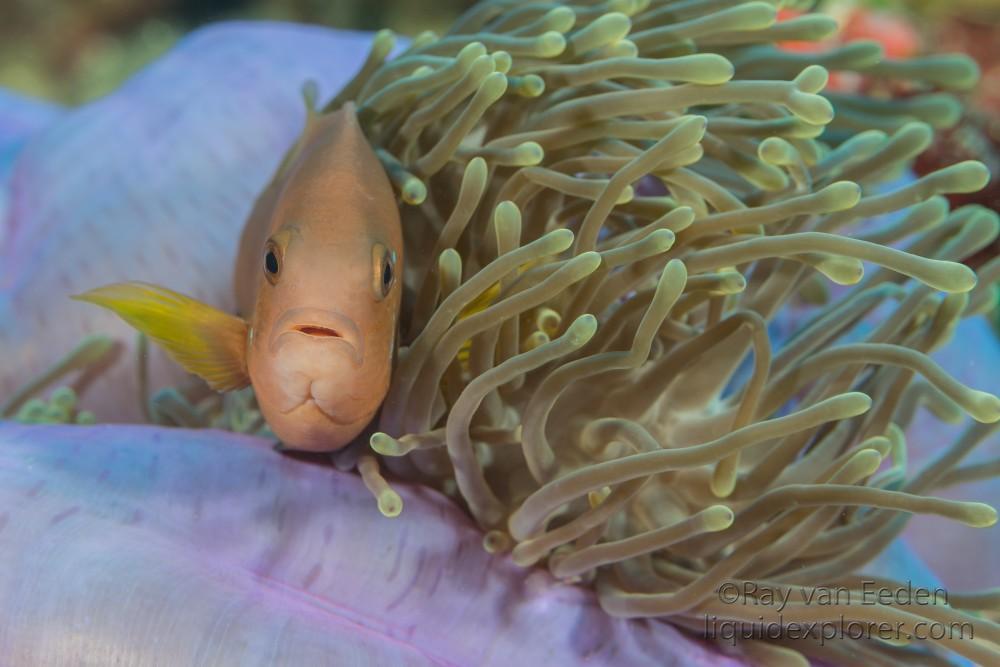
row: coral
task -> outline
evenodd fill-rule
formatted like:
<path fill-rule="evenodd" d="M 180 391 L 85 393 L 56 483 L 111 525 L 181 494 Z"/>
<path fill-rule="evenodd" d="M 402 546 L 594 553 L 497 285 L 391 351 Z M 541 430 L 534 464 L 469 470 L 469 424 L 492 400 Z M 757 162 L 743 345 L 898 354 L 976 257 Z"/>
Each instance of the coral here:
<path fill-rule="evenodd" d="M 943 89 L 973 86 L 977 68 L 963 56 L 934 56 L 906 61 L 885 60 L 877 43 L 857 42 L 816 54 L 780 52 L 773 41 L 818 41 L 837 28 L 826 16 L 807 15 L 776 23 L 777 2 L 649 1 L 542 3 L 501 1 L 479 3 L 442 36 L 420 35 L 399 57 L 386 61 L 393 37 L 381 32 L 358 76 L 326 108 L 350 99 L 404 201 L 409 300 L 397 370 L 371 445 L 395 476 L 433 485 L 458 498 L 487 533 L 493 549 L 509 548 L 519 564 L 545 563 L 557 577 L 593 584 L 606 611 L 620 617 L 665 617 L 697 629 L 706 614 L 737 620 L 779 620 L 773 609 L 720 602 L 715 592 L 725 581 L 778 587 L 862 586 L 857 572 L 901 532 L 910 513 L 930 513 L 984 529 L 998 519 L 992 506 L 937 498 L 931 493 L 1000 420 L 1000 398 L 958 383 L 927 356 L 948 341 L 959 319 L 993 309 L 1000 261 L 993 260 L 976 273 L 959 262 L 997 237 L 998 215 L 975 205 L 950 211 L 944 194 L 978 191 L 990 180 L 986 167 L 973 161 L 951 165 L 891 191 L 884 187 L 930 144 L 934 129 L 954 125 L 962 107 Z M 866 622 L 956 621 L 996 602 L 990 593 L 953 596 L 951 608 L 790 604 L 783 612 L 785 622 L 846 618 Z M 905 429 L 921 403 L 948 421 L 970 415 L 977 423 L 917 474 L 907 470 Z M 761 660 L 797 660 L 795 651 L 836 661 L 893 664 L 927 648 L 808 641 L 746 648 Z M 919 79 L 928 92 L 893 101 L 823 92 L 830 70 L 863 72 L 871 77 Z M 779 347 L 767 324 L 797 301 L 814 304 L 811 319 Z M 985 664 L 1000 657 L 987 643 L 942 639 L 941 646 Z M 864 221 L 898 211 L 904 216 L 890 227 L 870 230 Z M 852 340 L 858 321 L 878 312 L 877 327 Z M 996 642 L 1000 629 L 980 619 L 978 636 Z M 826 282 L 855 287 L 834 298 Z"/>

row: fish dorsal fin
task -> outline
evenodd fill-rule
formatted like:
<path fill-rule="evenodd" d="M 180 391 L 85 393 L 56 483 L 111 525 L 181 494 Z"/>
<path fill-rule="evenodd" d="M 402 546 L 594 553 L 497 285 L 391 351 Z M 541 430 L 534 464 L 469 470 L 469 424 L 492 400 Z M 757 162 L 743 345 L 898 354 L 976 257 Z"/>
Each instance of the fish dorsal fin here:
<path fill-rule="evenodd" d="M 128 282 L 103 286 L 72 298 L 100 305 L 116 313 L 126 322 L 162 346 L 174 360 L 188 371 L 199 376 L 217 391 L 229 391 L 243 388 L 250 384 L 246 361 L 248 324 L 243 320 L 169 289 L 142 282 Z"/>

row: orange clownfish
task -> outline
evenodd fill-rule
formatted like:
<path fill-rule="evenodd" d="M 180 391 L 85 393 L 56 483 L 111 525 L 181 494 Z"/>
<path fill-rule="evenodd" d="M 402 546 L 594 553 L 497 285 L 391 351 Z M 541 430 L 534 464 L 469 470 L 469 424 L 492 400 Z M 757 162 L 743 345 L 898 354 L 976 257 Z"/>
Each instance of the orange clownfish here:
<path fill-rule="evenodd" d="M 243 230 L 235 271 L 235 287 L 238 317 L 162 287 L 138 282 L 119 283 L 95 289 L 74 298 L 107 307 L 163 347 L 175 361 L 219 391 L 233 391 L 251 384 L 264 419 L 287 448 L 325 452 L 343 447 L 364 430 L 378 410 L 389 388 L 401 299 L 403 244 L 399 211 L 389 179 L 358 124 L 353 105 L 348 104 L 333 114 L 311 115 L 304 132 L 254 206 Z"/>

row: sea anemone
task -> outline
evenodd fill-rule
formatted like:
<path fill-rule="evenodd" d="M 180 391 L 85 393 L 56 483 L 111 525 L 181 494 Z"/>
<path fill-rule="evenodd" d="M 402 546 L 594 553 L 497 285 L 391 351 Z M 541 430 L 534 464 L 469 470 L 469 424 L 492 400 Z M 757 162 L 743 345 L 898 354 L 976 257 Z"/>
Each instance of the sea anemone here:
<path fill-rule="evenodd" d="M 484 546 L 524 566 L 543 564 L 558 578 L 593 586 L 605 611 L 621 617 L 661 617 L 702 632 L 707 618 L 774 625 L 839 621 L 897 627 L 896 637 L 835 643 L 816 635 L 739 643 L 746 655 L 764 664 L 802 664 L 804 655 L 842 664 L 893 665 L 909 659 L 943 662 L 938 646 L 983 664 L 1000 663 L 1000 627 L 977 614 L 1000 609 L 996 591 L 950 595 L 946 605 L 858 604 L 866 579 L 857 572 L 898 536 L 912 513 L 938 514 L 981 529 L 996 524 L 996 511 L 988 505 L 933 497 L 937 486 L 994 474 L 995 466 L 959 467 L 972 448 L 998 429 L 1000 398 L 962 385 L 927 356 L 948 341 L 958 321 L 995 307 L 1000 258 L 974 271 L 959 262 L 998 237 L 998 215 L 977 205 L 950 211 L 945 194 L 975 192 L 989 181 L 988 169 L 974 160 L 952 165 L 895 188 L 890 187 L 931 141 L 934 130 L 955 124 L 962 107 L 946 90 L 971 88 L 978 74 L 970 60 L 953 55 L 887 61 L 875 42 L 854 42 L 817 54 L 784 52 L 774 42 L 823 40 L 837 28 L 833 19 L 812 13 L 776 23 L 777 10 L 806 2 L 712 0 L 619 0 L 561 3 L 496 0 L 475 5 L 444 36 L 420 35 L 395 59 L 393 35 L 380 32 L 359 74 L 320 110 L 315 88 L 305 90 L 311 118 L 354 100 L 361 123 L 402 199 L 407 261 L 399 359 L 375 433 L 336 456 L 338 465 L 356 466 L 386 515 L 399 514 L 401 502 L 383 475 L 434 486 L 459 501 L 485 531 Z M 905 429 L 923 404 L 945 421 L 976 421 L 916 475 L 908 471 Z M 823 92 L 830 70 L 915 80 L 928 91 L 898 101 Z M 975 625 L 974 640 L 948 635 L 909 646 L 901 638 L 928 622 Z M 809 312 L 794 335 L 780 341 L 768 325 L 791 308 Z M 811 604 L 803 597 L 826 587 L 855 593 L 855 603 Z M 781 611 L 760 601 L 761 589 L 794 594 Z M 872 228 L 870 218 L 899 213 L 891 223 Z M 720 598 L 721 585 L 736 585 L 733 599 Z"/>

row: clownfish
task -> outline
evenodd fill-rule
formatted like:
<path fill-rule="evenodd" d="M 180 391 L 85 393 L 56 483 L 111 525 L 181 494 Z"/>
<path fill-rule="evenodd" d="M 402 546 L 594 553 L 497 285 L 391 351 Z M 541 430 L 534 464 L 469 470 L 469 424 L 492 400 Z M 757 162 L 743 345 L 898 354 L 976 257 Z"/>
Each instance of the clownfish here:
<path fill-rule="evenodd" d="M 237 314 L 230 314 L 166 288 L 142 282 L 117 283 L 92 290 L 73 298 L 104 306 L 164 348 L 175 361 L 218 391 L 232 391 L 251 385 L 263 417 L 286 448 L 327 452 L 348 445 L 371 422 L 388 392 L 394 356 L 402 289 L 403 239 L 397 200 L 385 171 L 362 131 L 351 103 L 328 115 L 311 112 L 305 130 L 256 202 L 243 229 L 234 275 Z"/>

